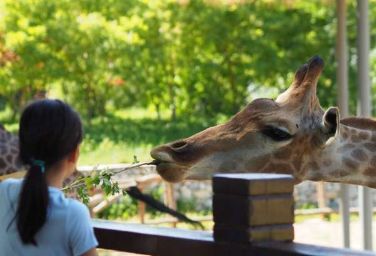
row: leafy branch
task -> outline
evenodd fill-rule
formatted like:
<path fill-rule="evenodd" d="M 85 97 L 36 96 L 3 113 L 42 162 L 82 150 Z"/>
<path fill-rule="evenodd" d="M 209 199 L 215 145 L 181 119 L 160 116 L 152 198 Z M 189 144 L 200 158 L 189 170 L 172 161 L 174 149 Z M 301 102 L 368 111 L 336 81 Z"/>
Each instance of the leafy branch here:
<path fill-rule="evenodd" d="M 82 175 L 74 182 L 67 186 L 61 189 L 65 193 L 74 189 L 77 189 L 78 196 L 85 204 L 89 204 L 90 200 L 89 193 L 90 190 L 99 186 L 105 191 L 106 196 L 110 195 L 114 195 L 121 192 L 124 196 L 126 194 L 126 190 L 120 190 L 118 182 L 113 181 L 112 177 L 120 173 L 131 169 L 138 168 L 145 165 L 156 165 L 158 161 L 156 160 L 148 162 L 139 163 L 136 156 L 134 156 L 134 161 L 132 165 L 124 168 L 120 170 L 114 172 L 110 171 L 108 167 L 102 170 L 98 170 L 98 166 L 95 166 L 91 172 L 87 176 Z"/>

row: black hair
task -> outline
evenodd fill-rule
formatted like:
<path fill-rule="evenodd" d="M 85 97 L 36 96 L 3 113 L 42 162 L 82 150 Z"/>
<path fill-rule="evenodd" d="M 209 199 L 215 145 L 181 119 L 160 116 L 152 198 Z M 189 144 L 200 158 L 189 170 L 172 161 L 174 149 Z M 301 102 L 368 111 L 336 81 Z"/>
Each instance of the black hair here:
<path fill-rule="evenodd" d="M 32 159 L 44 162 L 45 172 L 48 172 L 50 167 L 58 163 L 78 146 L 82 140 L 82 124 L 79 115 L 67 104 L 59 100 L 53 100 L 48 99 L 35 102 L 26 107 L 21 115 L 19 131 L 19 137 L 20 157 L 22 162 L 30 167 L 23 182 L 18 201 L 18 205 L 15 217 L 17 224 L 17 228 L 21 239 L 24 244 L 32 244 L 37 246 L 35 236 L 47 220 L 47 210 L 49 202 L 49 193 L 45 175 L 43 168 L 37 164 L 33 163 Z"/>

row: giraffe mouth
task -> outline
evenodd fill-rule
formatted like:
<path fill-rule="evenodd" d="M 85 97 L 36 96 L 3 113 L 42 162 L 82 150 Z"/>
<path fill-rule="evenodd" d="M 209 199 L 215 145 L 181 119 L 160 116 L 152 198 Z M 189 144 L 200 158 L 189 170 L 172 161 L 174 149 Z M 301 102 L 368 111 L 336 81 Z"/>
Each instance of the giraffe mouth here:
<path fill-rule="evenodd" d="M 190 167 L 179 165 L 174 163 L 166 162 L 162 162 L 157 165 L 156 169 L 163 179 L 169 182 L 173 182 L 174 183 L 183 181 L 187 175 L 189 169 L 188 168 Z"/>
<path fill-rule="evenodd" d="M 179 182 L 185 179 L 186 176 L 189 169 L 189 166 L 179 164 L 175 163 L 173 159 L 168 154 L 160 152 L 156 153 L 150 155 L 155 159 L 156 169 L 158 173 L 162 176 L 162 178 L 169 182 Z"/>

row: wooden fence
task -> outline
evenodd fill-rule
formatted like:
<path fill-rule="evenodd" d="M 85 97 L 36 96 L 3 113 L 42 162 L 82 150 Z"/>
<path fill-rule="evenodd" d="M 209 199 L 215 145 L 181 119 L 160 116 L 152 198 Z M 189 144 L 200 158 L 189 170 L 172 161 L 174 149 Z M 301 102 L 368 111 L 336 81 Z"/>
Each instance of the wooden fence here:
<path fill-rule="evenodd" d="M 376 255 L 371 252 L 356 251 L 345 249 L 340 249 L 302 244 L 292 242 L 294 234 L 293 225 L 294 214 L 292 193 L 293 189 L 293 184 L 291 176 L 286 175 L 232 174 L 230 175 L 216 175 L 213 180 L 213 211 L 215 224 L 214 232 L 194 231 L 122 223 L 100 220 L 92 220 L 96 236 L 99 242 L 99 248 L 135 253 L 160 256 L 207 256 L 214 255 L 218 256 L 257 255 L 338 255 L 361 255 L 365 256 Z"/>

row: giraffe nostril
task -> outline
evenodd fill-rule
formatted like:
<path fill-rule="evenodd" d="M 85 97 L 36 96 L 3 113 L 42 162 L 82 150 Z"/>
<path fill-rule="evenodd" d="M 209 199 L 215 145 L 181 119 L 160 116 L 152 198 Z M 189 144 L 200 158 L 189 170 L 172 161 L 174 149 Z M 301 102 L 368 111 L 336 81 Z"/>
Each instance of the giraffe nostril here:
<path fill-rule="evenodd" d="M 181 149 L 187 145 L 188 143 L 184 141 L 180 141 L 176 142 L 172 144 L 171 143 L 171 148 L 176 150 Z"/>

